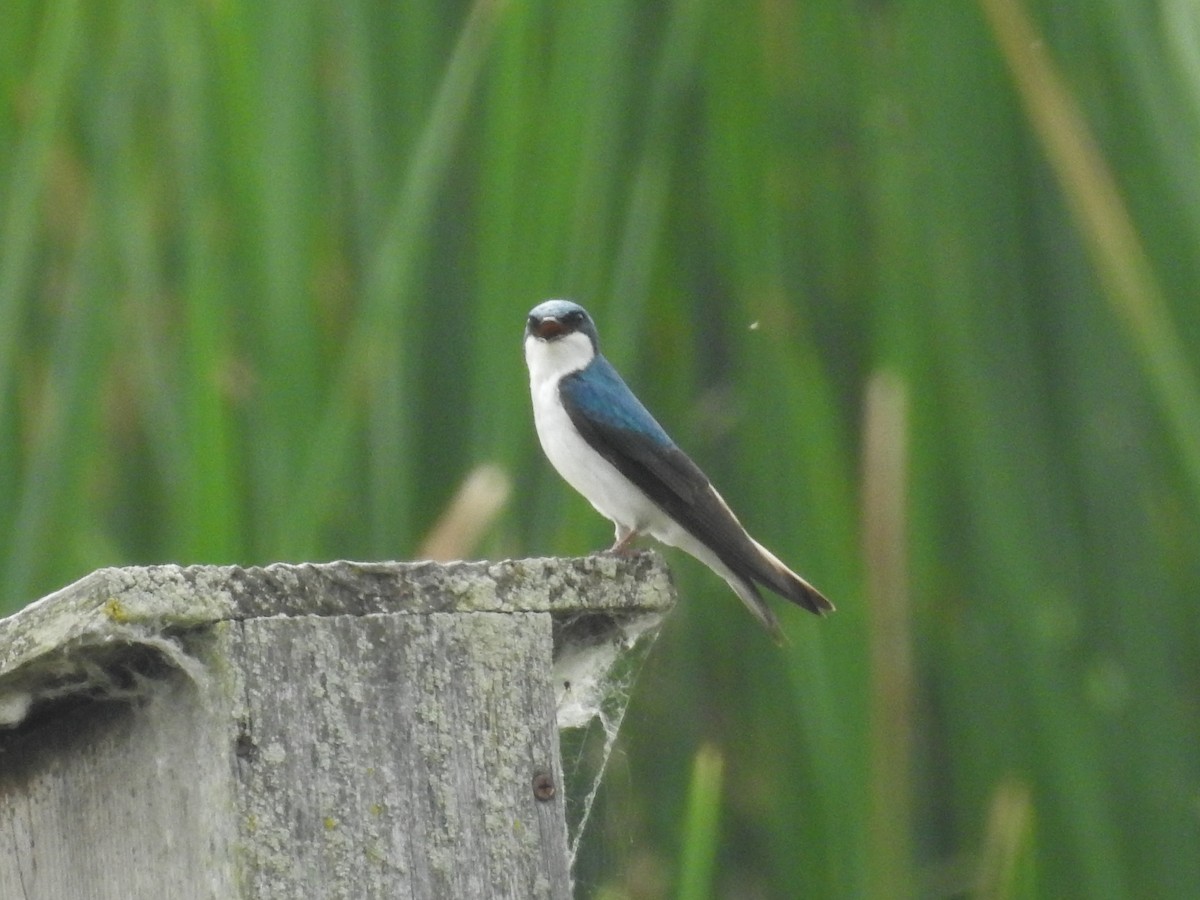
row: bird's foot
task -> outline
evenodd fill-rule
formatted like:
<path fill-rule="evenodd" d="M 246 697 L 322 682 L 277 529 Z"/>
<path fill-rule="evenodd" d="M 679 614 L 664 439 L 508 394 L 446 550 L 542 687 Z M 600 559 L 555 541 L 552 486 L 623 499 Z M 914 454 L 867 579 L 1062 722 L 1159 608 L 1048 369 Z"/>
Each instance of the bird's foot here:
<path fill-rule="evenodd" d="M 625 556 L 630 555 L 633 551 L 631 546 L 633 541 L 638 535 L 637 530 L 631 530 L 618 538 L 608 552 L 616 555 Z"/>

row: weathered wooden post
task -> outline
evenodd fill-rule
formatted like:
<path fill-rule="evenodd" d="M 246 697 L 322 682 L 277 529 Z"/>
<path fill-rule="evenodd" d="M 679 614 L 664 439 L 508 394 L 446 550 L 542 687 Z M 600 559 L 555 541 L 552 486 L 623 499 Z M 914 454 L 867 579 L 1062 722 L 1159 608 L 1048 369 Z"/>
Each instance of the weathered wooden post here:
<path fill-rule="evenodd" d="M 552 670 L 555 661 L 586 670 L 589 648 L 603 647 L 597 665 L 613 661 L 612 642 L 635 643 L 674 602 L 668 573 L 655 555 L 610 556 L 476 563 L 275 565 L 264 568 L 162 566 L 101 570 L 0 622 L 0 898 L 18 900 L 317 898 L 567 898 L 571 891 L 556 708 L 573 688 Z"/>

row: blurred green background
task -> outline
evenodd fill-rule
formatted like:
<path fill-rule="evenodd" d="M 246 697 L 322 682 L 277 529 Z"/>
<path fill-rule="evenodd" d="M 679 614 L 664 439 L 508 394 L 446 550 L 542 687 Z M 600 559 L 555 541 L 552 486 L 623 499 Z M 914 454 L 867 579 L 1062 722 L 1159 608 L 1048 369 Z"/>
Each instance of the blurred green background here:
<path fill-rule="evenodd" d="M 582 554 L 608 545 L 612 530 L 550 470 L 534 440 L 520 343 L 525 312 L 546 296 L 575 297 L 594 313 L 606 353 L 764 542 L 840 606 L 827 621 L 779 608 L 791 644 L 777 650 L 716 576 L 671 551 L 682 599 L 641 675 L 578 872 L 582 897 L 1200 897 L 1200 626 L 1200 6 L 1192 0 L 833 0 L 409 3 L 291 0 L 8 0 L 0 35 L 0 609 L 11 610 L 102 565 L 412 558 L 471 469 L 492 462 L 511 478 L 514 500 L 466 555 Z"/>

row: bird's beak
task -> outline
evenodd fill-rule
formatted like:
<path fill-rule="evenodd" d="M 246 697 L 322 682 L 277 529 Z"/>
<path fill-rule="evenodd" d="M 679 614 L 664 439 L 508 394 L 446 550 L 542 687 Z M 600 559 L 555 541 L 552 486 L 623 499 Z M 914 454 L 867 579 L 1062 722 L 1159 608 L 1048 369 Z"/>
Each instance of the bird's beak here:
<path fill-rule="evenodd" d="M 556 317 L 548 316 L 531 323 L 530 330 L 533 335 L 543 340 L 550 340 L 559 336 L 565 333 L 565 329 L 562 323 Z"/>

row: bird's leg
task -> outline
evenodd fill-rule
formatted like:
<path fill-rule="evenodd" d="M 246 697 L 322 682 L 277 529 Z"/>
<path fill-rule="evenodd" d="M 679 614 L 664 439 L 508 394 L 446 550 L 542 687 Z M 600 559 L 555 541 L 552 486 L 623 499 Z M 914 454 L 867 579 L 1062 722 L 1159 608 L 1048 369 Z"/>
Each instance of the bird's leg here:
<path fill-rule="evenodd" d="M 621 524 L 616 524 L 615 542 L 609 552 L 619 555 L 627 555 L 629 552 L 629 546 L 638 535 L 637 529 L 627 527 Z"/>

